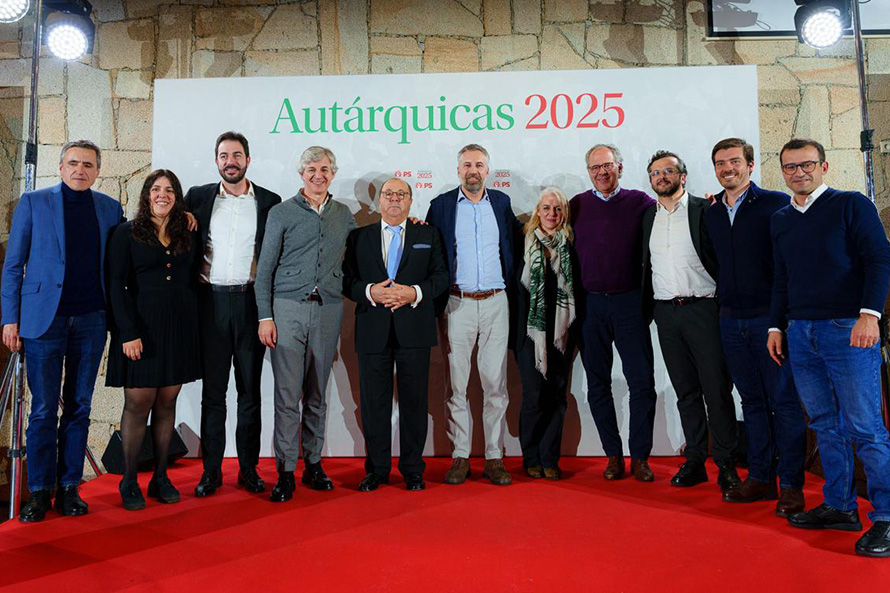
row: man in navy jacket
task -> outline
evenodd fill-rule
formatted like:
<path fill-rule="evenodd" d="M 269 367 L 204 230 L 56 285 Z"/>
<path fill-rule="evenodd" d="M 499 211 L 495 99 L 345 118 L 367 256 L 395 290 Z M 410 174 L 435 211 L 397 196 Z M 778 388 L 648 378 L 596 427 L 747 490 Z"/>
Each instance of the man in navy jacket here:
<path fill-rule="evenodd" d="M 90 141 L 80 140 L 67 143 L 61 151 L 59 169 L 61 184 L 23 194 L 14 213 L 2 276 L 2 307 L 3 343 L 14 352 L 23 347 L 27 358 L 27 377 L 32 396 L 27 434 L 29 499 L 18 518 L 23 522 L 42 521 L 52 502 L 52 489 L 56 489 L 55 509 L 67 517 L 87 514 L 88 506 L 78 495 L 89 428 L 92 393 L 105 344 L 106 326 L 103 262 L 107 240 L 113 227 L 124 218 L 119 201 L 90 189 L 98 177 L 101 161 L 100 149 Z M 65 403 L 60 421 L 57 414 L 60 390 Z M 63 364 L 65 369 L 65 381 L 62 387 Z"/>
<path fill-rule="evenodd" d="M 741 397 L 748 440 L 749 475 L 741 486 L 723 494 L 723 501 L 741 503 L 778 499 L 776 514 L 783 517 L 804 510 L 803 488 L 806 441 L 804 416 L 788 365 L 780 367 L 773 362 L 763 344 L 770 326 L 769 312 L 773 275 L 773 256 L 770 235 L 770 216 L 790 203 L 788 194 L 761 189 L 749 179 L 754 167 L 754 151 L 751 145 L 739 138 L 728 138 L 717 143 L 711 152 L 717 178 L 724 190 L 715 196 L 715 202 L 703 215 L 718 262 L 717 296 L 720 307 L 720 324 L 721 340 L 728 368 Z M 777 474 L 781 488 L 781 497 L 776 488 Z"/>
<path fill-rule="evenodd" d="M 775 269 L 768 348 L 775 361 L 781 365 L 785 351 L 782 343 L 783 331 L 787 334 L 787 349 L 796 387 L 810 419 L 810 426 L 816 433 L 825 476 L 824 503 L 806 512 L 789 515 L 789 523 L 798 528 L 856 531 L 861 529 L 853 480 L 853 445 L 868 477 L 868 495 L 874 509 L 869 515 L 874 526 L 856 542 L 856 554 L 877 557 L 890 557 L 890 438 L 881 417 L 880 340 L 878 322 L 884 308 L 890 281 L 890 245 L 874 204 L 858 192 L 840 191 L 823 184 L 823 176 L 828 170 L 824 148 L 816 141 L 795 139 L 785 145 L 779 155 L 784 179 L 794 194 L 790 205 L 776 212 L 771 219 Z"/>
<path fill-rule="evenodd" d="M 509 336 L 508 298 L 505 292 L 513 276 L 513 241 L 520 226 L 512 210 L 510 199 L 505 193 L 484 187 L 489 170 L 489 155 L 484 147 L 470 143 L 459 151 L 457 173 L 461 180 L 461 186 L 434 198 L 425 219 L 441 231 L 451 287 L 436 304 L 437 313 L 443 313 L 440 323 L 448 364 L 447 408 L 448 412 L 448 435 L 454 446 L 452 467 L 445 475 L 446 483 L 459 484 L 464 482 L 470 471 L 469 458 L 471 441 L 467 389 L 473 348 L 478 343 L 477 364 L 483 390 L 483 418 L 486 460 L 483 475 L 495 484 L 506 485 L 513 481 L 502 463 L 505 416 L 508 403 L 506 384 L 506 365 Z"/>

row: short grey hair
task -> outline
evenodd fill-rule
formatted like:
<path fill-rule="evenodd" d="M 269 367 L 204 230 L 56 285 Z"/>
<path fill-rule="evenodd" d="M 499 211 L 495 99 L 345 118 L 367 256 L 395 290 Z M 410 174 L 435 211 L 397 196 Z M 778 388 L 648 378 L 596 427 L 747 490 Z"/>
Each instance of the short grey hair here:
<path fill-rule="evenodd" d="M 482 146 L 478 144 L 472 143 L 467 145 L 460 149 L 457 155 L 458 165 L 460 165 L 461 158 L 464 153 L 471 151 L 477 151 L 483 153 L 486 161 L 487 166 L 490 162 L 490 157 L 488 151 Z"/>
<path fill-rule="evenodd" d="M 301 156 L 299 161 L 298 172 L 302 175 L 307 165 L 311 163 L 319 161 L 326 157 L 330 160 L 332 170 L 335 174 L 338 169 L 335 155 L 330 149 L 319 146 L 311 146 L 304 151 Z"/>
<path fill-rule="evenodd" d="M 94 151 L 96 155 L 96 163 L 97 169 L 101 169 L 101 151 L 97 145 L 91 141 L 83 139 L 66 142 L 63 146 L 60 153 L 59 164 L 63 163 L 65 153 L 72 148 L 79 148 L 88 149 Z"/>
<path fill-rule="evenodd" d="M 590 148 L 585 155 L 585 165 L 589 164 L 589 158 L 592 153 L 597 150 L 602 149 L 607 149 L 611 151 L 614 157 L 616 164 L 623 164 L 623 158 L 621 153 L 619 149 L 615 146 L 611 144 L 597 144 Z"/>
<path fill-rule="evenodd" d="M 407 189 L 409 195 L 413 200 L 413 191 L 411 185 L 406 181 L 402 178 L 396 177 L 390 177 L 381 184 L 379 189 L 377 193 L 377 199 L 379 200 L 382 194 L 383 188 L 385 185 L 391 181 L 398 181 L 405 185 Z"/>

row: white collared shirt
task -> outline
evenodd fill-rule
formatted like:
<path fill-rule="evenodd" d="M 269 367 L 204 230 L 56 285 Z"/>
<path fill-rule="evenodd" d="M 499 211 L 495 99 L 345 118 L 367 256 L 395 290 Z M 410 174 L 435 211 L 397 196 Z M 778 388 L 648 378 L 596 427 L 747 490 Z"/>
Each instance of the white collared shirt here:
<path fill-rule="evenodd" d="M 603 201 L 607 201 L 619 193 L 621 189 L 617 184 L 613 191 L 608 194 L 605 194 L 601 192 L 594 187 L 593 190 L 594 195 Z"/>
<path fill-rule="evenodd" d="M 395 233 L 390 229 L 385 221 L 381 220 L 381 250 L 383 263 L 385 269 L 387 266 L 390 248 Z M 400 224 L 396 225 L 402 241 L 403 257 L 405 256 L 404 242 L 407 219 Z M 419 305 L 423 297 L 421 289 L 418 285 L 412 285 L 416 292 L 416 299 L 411 305 L 413 308 Z M 366 287 L 365 295 L 370 304 L 376 308 L 377 304 L 373 299 L 371 295 L 371 288 L 373 284 L 369 283 Z"/>
<path fill-rule="evenodd" d="M 659 300 L 670 300 L 677 297 L 714 297 L 717 284 L 705 269 L 694 247 L 690 233 L 688 209 L 688 193 L 684 191 L 674 210 L 670 212 L 658 202 L 657 209 L 649 242 L 651 258 L 654 299 Z"/>
<path fill-rule="evenodd" d="M 791 202 L 791 207 L 801 213 L 805 213 L 810 208 L 817 198 L 821 196 L 828 188 L 827 184 L 824 183 L 817 188 L 806 198 L 805 202 L 802 206 L 798 204 L 792 195 Z"/>
<path fill-rule="evenodd" d="M 213 205 L 209 228 L 209 232 L 200 273 L 201 280 L 210 284 L 223 285 L 238 285 L 253 283 L 256 277 L 255 245 L 257 226 L 257 206 L 253 187 L 249 181 L 247 194 L 236 196 L 227 193 L 222 183 Z"/>
<path fill-rule="evenodd" d="M 325 208 L 328 204 L 332 198 L 332 194 L 328 193 L 325 198 L 320 205 L 316 208 L 313 204 L 305 195 L 302 188 L 298 191 L 298 194 L 314 212 L 321 216 Z"/>

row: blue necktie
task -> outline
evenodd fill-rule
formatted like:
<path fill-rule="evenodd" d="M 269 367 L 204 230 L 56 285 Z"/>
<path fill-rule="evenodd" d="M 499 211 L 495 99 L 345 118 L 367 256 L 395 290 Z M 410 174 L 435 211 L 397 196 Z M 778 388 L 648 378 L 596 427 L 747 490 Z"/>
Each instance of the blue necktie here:
<path fill-rule="evenodd" d="M 402 255 L 400 233 L 401 228 L 398 226 L 387 226 L 386 228 L 392 232 L 393 236 L 390 242 L 387 263 L 387 272 L 390 280 L 394 281 L 398 270 L 400 260 Z"/>

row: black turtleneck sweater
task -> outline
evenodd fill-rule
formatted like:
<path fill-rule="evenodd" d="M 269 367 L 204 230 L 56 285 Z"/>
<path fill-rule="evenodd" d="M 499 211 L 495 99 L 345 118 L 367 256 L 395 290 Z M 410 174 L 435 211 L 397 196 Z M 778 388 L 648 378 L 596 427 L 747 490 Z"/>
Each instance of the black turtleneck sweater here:
<path fill-rule="evenodd" d="M 105 309 L 104 293 L 101 284 L 101 271 L 102 259 L 100 251 L 100 242 L 99 227 L 91 190 L 75 191 L 62 182 L 64 214 L 66 259 L 64 281 L 57 315 L 66 316 L 77 316 Z"/>

